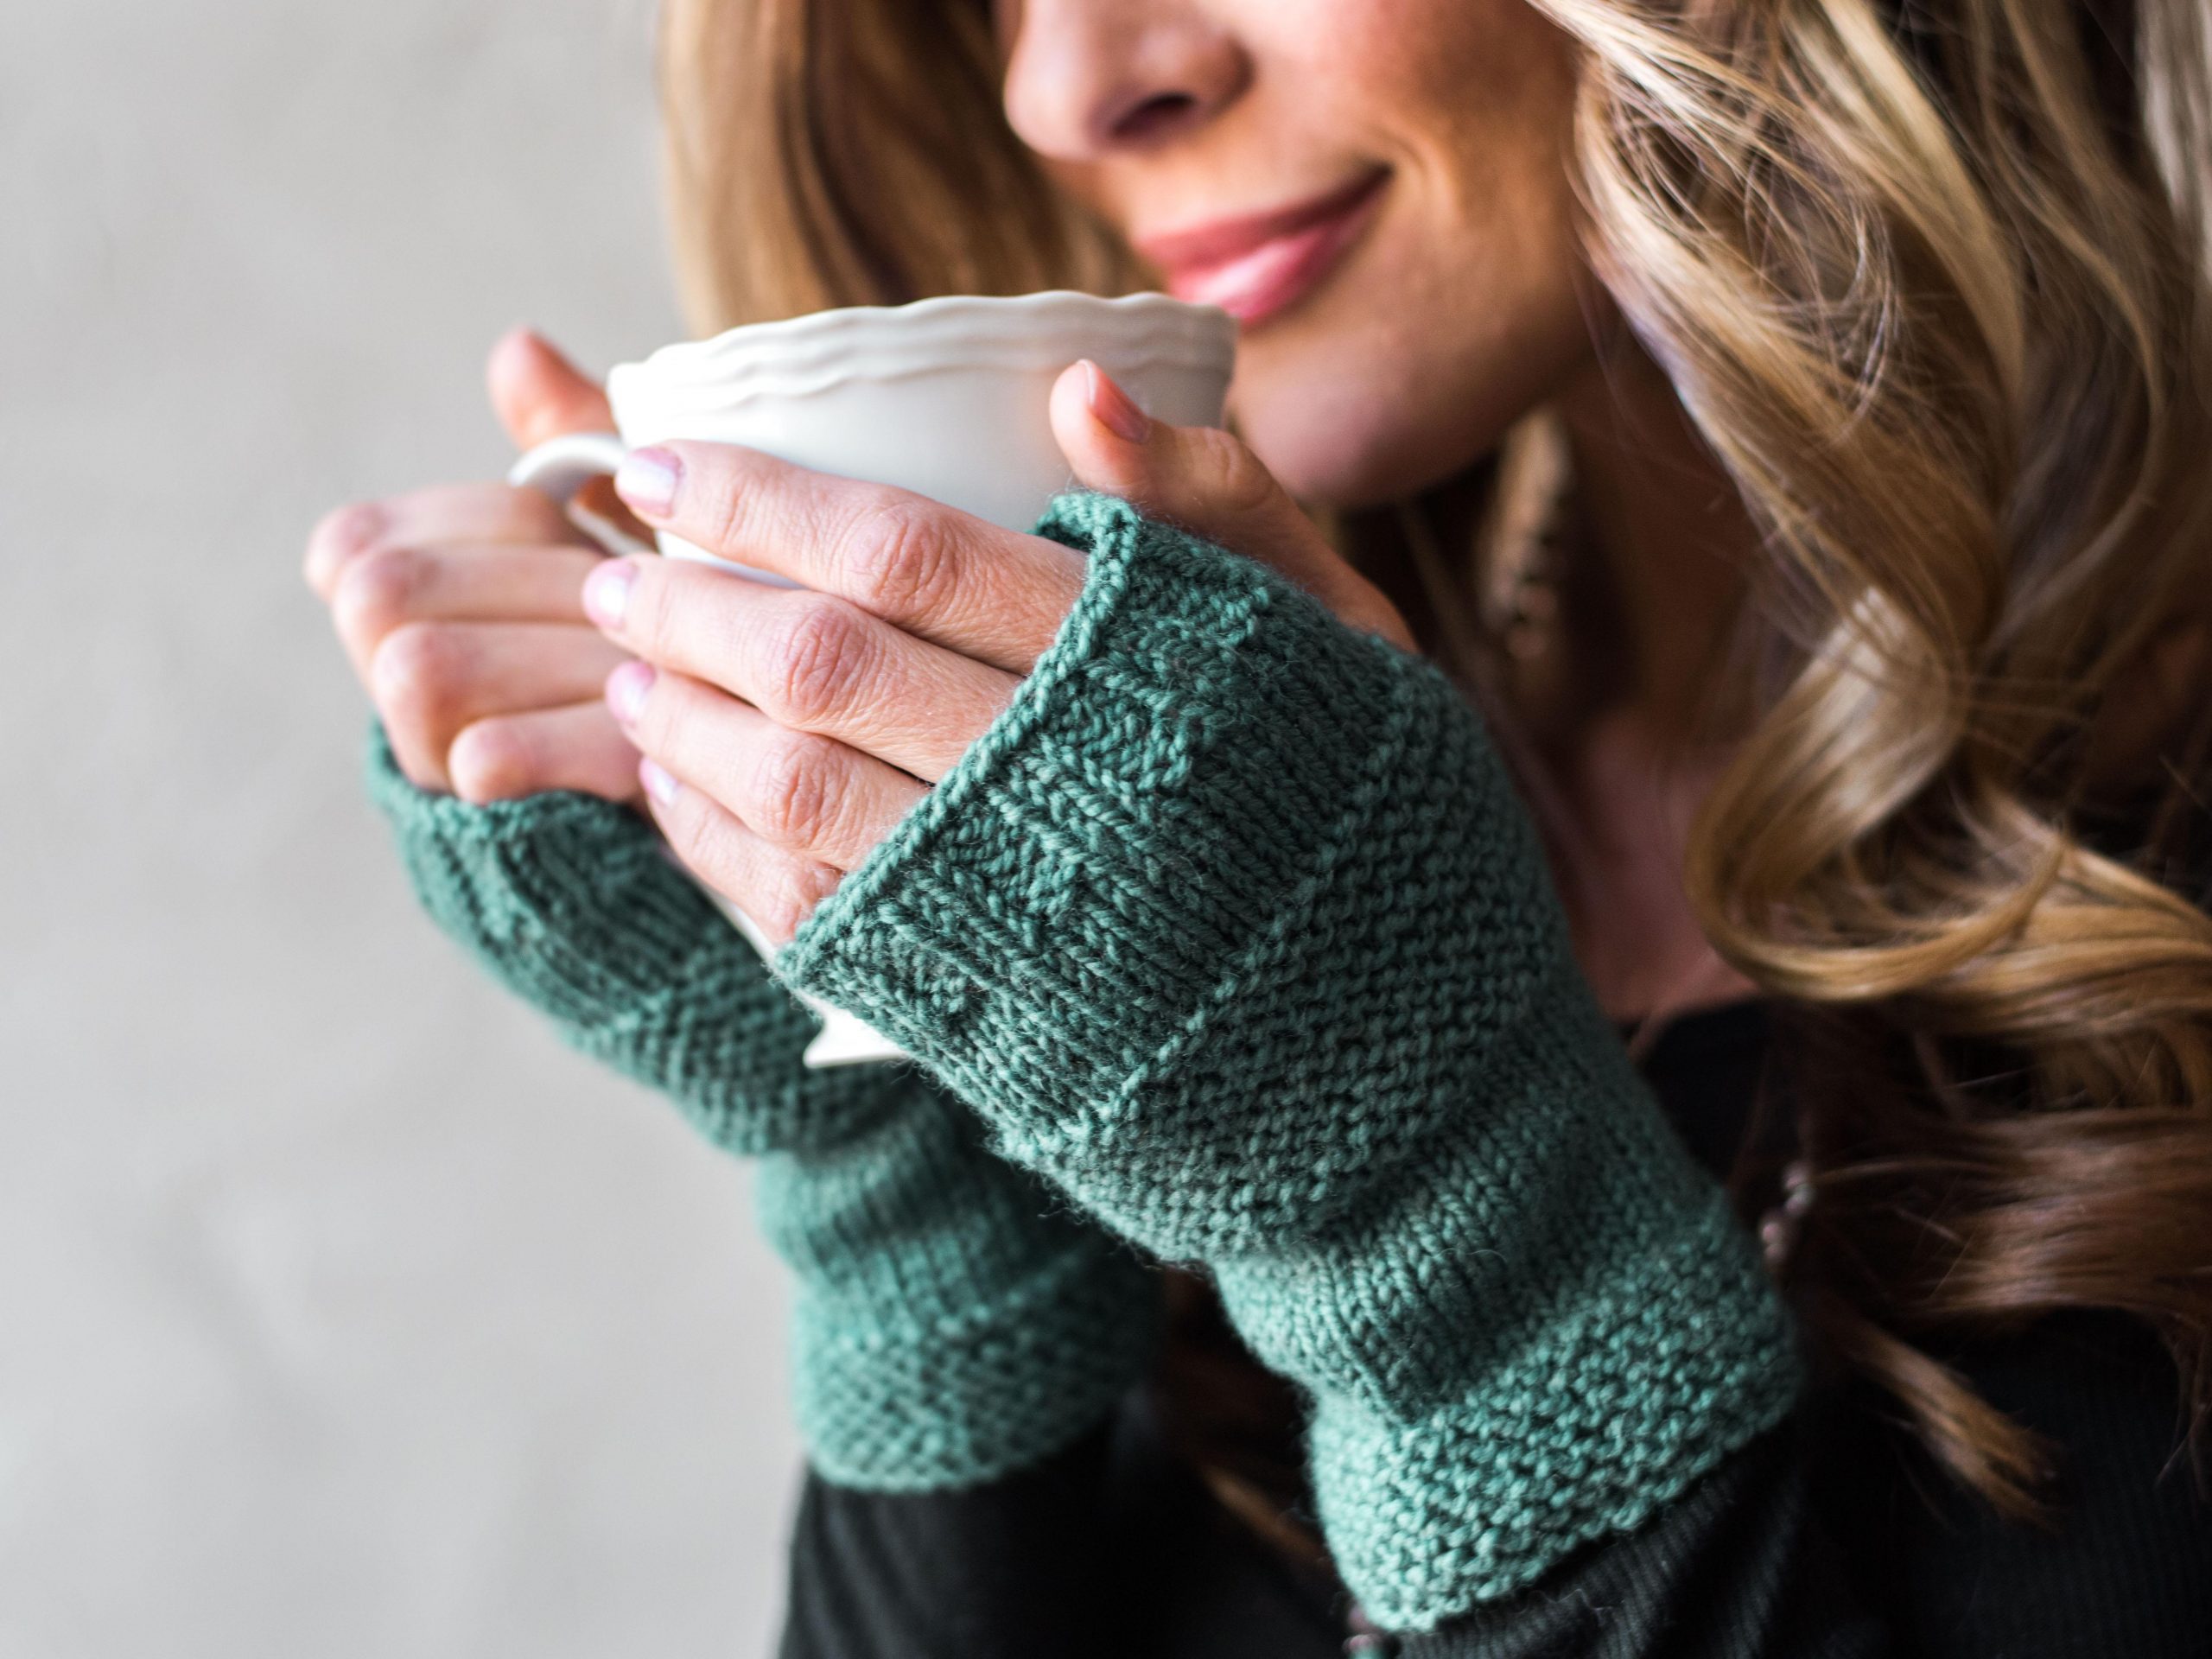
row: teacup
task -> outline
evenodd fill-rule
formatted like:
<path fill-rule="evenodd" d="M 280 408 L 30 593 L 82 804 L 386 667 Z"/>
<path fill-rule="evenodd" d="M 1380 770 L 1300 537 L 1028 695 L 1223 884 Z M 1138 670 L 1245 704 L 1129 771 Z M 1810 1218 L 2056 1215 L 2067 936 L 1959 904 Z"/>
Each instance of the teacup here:
<path fill-rule="evenodd" d="M 736 328 L 708 340 L 672 344 L 611 371 L 606 385 L 618 432 L 571 435 L 537 446 L 514 465 L 509 482 L 537 486 L 566 503 L 591 478 L 613 472 L 627 449 L 675 438 L 742 444 L 817 471 L 908 488 L 1012 530 L 1026 530 L 1071 479 L 1047 421 L 1048 391 L 1061 372 L 1082 357 L 1099 363 L 1149 416 L 1179 425 L 1218 424 L 1233 363 L 1236 326 L 1227 312 L 1150 293 L 1108 299 L 1068 290 L 1009 296 L 944 296 L 897 307 L 848 308 Z M 825 1023 L 804 1057 L 809 1066 L 904 1058 L 904 1051 L 850 1014 L 802 995 Z M 704 561 L 749 579 L 792 587 L 785 576 L 726 562 L 664 532 L 657 538 L 663 555 Z M 721 906 L 766 960 L 774 946 L 734 904 Z M 615 550 L 632 550 L 599 520 L 577 520 Z"/>

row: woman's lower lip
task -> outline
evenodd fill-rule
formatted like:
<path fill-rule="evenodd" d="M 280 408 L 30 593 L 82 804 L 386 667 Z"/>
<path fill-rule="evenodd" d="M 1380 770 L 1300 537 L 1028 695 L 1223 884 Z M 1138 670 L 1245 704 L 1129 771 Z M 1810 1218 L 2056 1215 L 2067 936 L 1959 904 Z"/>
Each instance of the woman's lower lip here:
<path fill-rule="evenodd" d="M 1274 239 L 1225 261 L 1166 274 L 1167 291 L 1186 302 L 1212 304 L 1230 312 L 1246 330 L 1286 309 L 1318 286 L 1370 219 L 1382 193 L 1379 179 L 1377 188 L 1364 194 L 1333 217 Z"/>

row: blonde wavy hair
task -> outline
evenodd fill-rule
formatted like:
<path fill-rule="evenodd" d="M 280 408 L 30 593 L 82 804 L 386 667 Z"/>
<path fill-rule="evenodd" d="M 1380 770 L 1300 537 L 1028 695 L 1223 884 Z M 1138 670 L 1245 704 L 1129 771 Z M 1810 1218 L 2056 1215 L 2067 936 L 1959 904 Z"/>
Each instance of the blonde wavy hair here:
<path fill-rule="evenodd" d="M 1743 495 L 1764 549 L 1734 649 L 1751 717 L 1691 831 L 1685 879 L 1705 930 L 1728 962 L 1793 1011 L 1831 1057 L 1808 1068 L 1798 1129 L 1815 1198 L 1790 1272 L 1833 1352 L 1894 1394 L 1942 1462 L 2006 1511 L 2033 1514 L 2045 1452 L 1925 1351 L 1955 1334 L 2006 1331 L 2062 1308 L 2121 1309 L 2164 1337 L 2201 1421 L 2212 1352 L 2212 918 L 2164 880 L 2171 837 L 2202 820 L 2208 696 L 2202 644 L 2212 607 L 2212 36 L 2202 0 L 1529 0 L 1580 48 L 1573 170 L 1587 259 Z M 1062 285 L 1116 293 L 1147 279 L 1109 231 L 1055 194 L 1005 123 L 984 1 L 667 0 L 662 41 L 668 173 L 685 302 L 701 330 L 828 306 Z M 1480 677 L 1501 653 L 1480 522 L 1496 522 L 1500 467 L 1493 457 L 1415 501 L 1337 523 L 1352 549 L 1411 541 L 1431 645 Z M 2146 785 L 2158 798 L 2147 839 L 2124 852 L 2093 849 L 2082 825 L 2100 798 Z"/>

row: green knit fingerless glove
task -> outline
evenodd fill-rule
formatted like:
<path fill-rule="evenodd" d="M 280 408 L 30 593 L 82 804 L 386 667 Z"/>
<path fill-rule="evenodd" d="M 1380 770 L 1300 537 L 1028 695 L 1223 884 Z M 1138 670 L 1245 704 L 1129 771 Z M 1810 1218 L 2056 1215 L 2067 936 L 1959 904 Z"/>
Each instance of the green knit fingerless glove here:
<path fill-rule="evenodd" d="M 671 1097 L 708 1138 L 734 1152 L 765 1154 L 755 1193 L 766 1234 L 798 1276 L 792 1363 L 796 1414 L 813 1465 L 830 1481 L 857 1489 L 916 1491 L 976 1484 L 1036 1461 L 1098 1422 L 1145 1368 L 1155 1322 L 1156 1287 L 1143 1263 L 1028 1174 L 988 1153 L 977 1122 L 939 1083 L 909 1065 L 862 1065 L 807 1070 L 800 1058 L 820 1021 L 778 985 L 749 944 L 665 855 L 650 827 L 626 807 L 564 791 L 480 807 L 418 790 L 398 771 L 380 726 L 372 730 L 367 777 L 418 894 L 435 921 L 576 1047 Z"/>
<path fill-rule="evenodd" d="M 1665 1124 L 1576 967 L 1536 837 L 1477 715 L 1435 665 L 1338 622 L 1316 600 L 1258 565 L 1150 520 L 1109 496 L 1062 496 L 1038 530 L 1090 556 L 1079 601 L 1008 709 L 778 956 L 778 973 L 899 1040 L 992 1122 L 999 1146 L 1153 1251 L 1210 1267 L 1231 1317 L 1260 1357 L 1311 1392 L 1311 1454 L 1321 1517 L 1339 1569 L 1373 1618 L 1414 1630 L 1527 1585 L 1579 1544 L 1634 1525 L 1787 1411 L 1796 1385 L 1791 1334 L 1751 1242 Z"/>

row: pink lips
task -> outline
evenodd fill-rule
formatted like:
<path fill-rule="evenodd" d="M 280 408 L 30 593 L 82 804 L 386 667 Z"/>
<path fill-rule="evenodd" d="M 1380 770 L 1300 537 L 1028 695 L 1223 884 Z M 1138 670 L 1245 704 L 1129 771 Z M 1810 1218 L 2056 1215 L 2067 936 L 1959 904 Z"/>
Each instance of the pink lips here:
<path fill-rule="evenodd" d="M 1135 250 L 1160 270 L 1168 292 L 1185 302 L 1214 304 L 1231 313 L 1247 329 L 1287 308 L 1316 287 L 1369 222 L 1389 174 L 1379 169 L 1326 194 L 1266 213 L 1217 220 L 1182 231 L 1136 240 Z"/>

